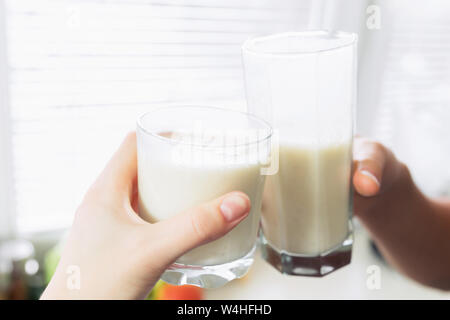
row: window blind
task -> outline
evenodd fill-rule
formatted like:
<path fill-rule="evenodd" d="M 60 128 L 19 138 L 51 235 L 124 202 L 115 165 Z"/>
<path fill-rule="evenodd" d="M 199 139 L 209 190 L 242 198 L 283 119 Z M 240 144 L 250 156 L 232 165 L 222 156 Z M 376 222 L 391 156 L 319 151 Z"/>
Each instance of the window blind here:
<path fill-rule="evenodd" d="M 68 226 L 84 193 L 103 167 L 128 130 L 134 129 L 136 117 L 141 113 L 164 103 L 210 104 L 235 109 L 244 109 L 244 99 L 240 46 L 245 39 L 254 34 L 297 30 L 306 27 L 311 1 L 279 0 L 240 1 L 236 0 L 187 0 L 183 1 L 105 0 L 74 1 L 48 0 L 6 0 L 7 51 L 10 68 L 10 109 L 12 128 L 13 172 L 18 232 L 29 232 Z"/>

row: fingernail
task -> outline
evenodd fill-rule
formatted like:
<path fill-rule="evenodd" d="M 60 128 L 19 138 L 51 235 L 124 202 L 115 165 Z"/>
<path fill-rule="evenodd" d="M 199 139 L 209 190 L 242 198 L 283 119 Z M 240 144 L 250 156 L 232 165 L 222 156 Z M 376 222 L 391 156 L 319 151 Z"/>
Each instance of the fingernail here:
<path fill-rule="evenodd" d="M 370 172 L 366 170 L 361 170 L 360 173 L 368 177 L 373 181 L 379 186 L 380 186 L 380 184 L 377 178 Z"/>
<path fill-rule="evenodd" d="M 233 194 L 226 197 L 221 204 L 220 209 L 223 215 L 228 222 L 234 221 L 241 217 L 248 212 L 249 208 L 248 204 L 248 200 L 242 196 L 237 194 Z"/>

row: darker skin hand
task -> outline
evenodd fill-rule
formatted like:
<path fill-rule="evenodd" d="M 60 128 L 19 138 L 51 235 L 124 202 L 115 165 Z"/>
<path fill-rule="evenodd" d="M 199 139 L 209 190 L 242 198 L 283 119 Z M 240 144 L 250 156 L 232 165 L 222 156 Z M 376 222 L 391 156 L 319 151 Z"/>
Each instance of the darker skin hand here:
<path fill-rule="evenodd" d="M 404 164 L 397 160 L 392 152 L 379 143 L 357 137 L 355 141 L 354 150 L 354 162 L 355 170 L 353 175 L 354 195 L 354 213 L 369 232 L 387 261 L 404 274 L 423 284 L 446 290 L 450 290 L 450 201 L 446 199 L 431 199 L 422 194 L 420 190 L 415 185 L 408 169 Z"/>

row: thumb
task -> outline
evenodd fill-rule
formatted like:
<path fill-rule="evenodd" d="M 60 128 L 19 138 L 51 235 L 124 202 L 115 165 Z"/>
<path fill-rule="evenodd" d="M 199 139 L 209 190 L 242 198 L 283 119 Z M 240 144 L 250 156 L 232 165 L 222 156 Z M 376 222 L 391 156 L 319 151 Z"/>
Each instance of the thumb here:
<path fill-rule="evenodd" d="M 163 249 L 166 253 L 171 255 L 170 260 L 175 260 L 180 256 L 192 249 L 203 244 L 210 242 L 219 238 L 227 233 L 246 217 L 247 217 L 251 207 L 250 200 L 247 195 L 241 192 L 232 192 L 211 201 L 190 209 L 172 218 L 157 223 L 152 227 L 157 227 L 162 232 L 167 233 L 162 243 Z"/>
<path fill-rule="evenodd" d="M 368 197 L 375 196 L 380 192 L 382 180 L 384 180 L 385 167 L 389 157 L 390 157 L 388 150 L 380 143 L 371 141 L 363 138 L 356 138 L 355 141 L 354 151 L 355 171 L 353 177 L 353 182 L 355 189 L 361 196 Z"/>

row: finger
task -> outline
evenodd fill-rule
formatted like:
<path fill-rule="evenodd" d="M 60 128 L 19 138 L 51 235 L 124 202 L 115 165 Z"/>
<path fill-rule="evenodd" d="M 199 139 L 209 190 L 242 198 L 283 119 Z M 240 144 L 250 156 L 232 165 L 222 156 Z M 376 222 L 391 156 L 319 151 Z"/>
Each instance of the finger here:
<path fill-rule="evenodd" d="M 107 164 L 102 172 L 94 183 L 89 192 L 94 192 L 96 193 L 101 192 L 108 195 L 113 198 L 122 196 L 131 197 L 133 186 L 137 178 L 137 161 L 136 140 L 136 136 L 135 132 L 129 132 L 118 149 Z"/>
<path fill-rule="evenodd" d="M 353 177 L 353 182 L 355 189 L 360 195 L 368 197 L 369 196 L 373 196 L 379 193 L 381 188 L 386 161 L 388 156 L 387 149 L 383 147 L 380 143 L 361 138 L 355 138 L 354 151 L 355 171 Z"/>
<path fill-rule="evenodd" d="M 232 192 L 219 198 L 186 211 L 170 219 L 159 222 L 149 227 L 155 227 L 166 235 L 161 243 L 164 252 L 168 254 L 168 260 L 174 260 L 188 251 L 198 246 L 214 240 L 226 234 L 247 216 L 251 207 L 250 201 L 247 195 L 241 192 Z"/>

